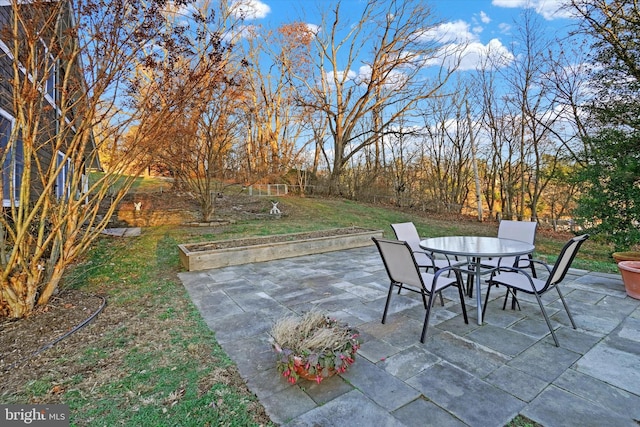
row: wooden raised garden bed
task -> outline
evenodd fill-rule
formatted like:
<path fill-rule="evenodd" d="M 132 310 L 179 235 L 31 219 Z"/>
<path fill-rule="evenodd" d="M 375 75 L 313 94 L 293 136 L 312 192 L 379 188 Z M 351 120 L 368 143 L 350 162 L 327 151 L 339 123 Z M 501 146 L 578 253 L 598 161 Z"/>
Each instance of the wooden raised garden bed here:
<path fill-rule="evenodd" d="M 371 230 L 355 227 L 299 233 L 250 238 L 178 245 L 181 263 L 189 271 L 193 271 L 286 258 L 367 246 L 373 244 L 371 237 L 382 238 L 383 230 Z"/>

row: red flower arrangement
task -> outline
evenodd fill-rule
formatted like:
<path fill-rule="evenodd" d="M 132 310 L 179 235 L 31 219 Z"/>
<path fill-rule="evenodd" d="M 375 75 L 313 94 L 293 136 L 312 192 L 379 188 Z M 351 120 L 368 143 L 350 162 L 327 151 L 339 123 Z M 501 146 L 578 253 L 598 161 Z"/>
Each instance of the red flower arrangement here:
<path fill-rule="evenodd" d="M 286 317 L 276 322 L 271 331 L 273 349 L 278 353 L 277 362 L 277 369 L 290 383 L 294 384 L 301 378 L 315 381 L 319 383 L 325 378 L 345 371 L 355 360 L 355 355 L 360 346 L 358 331 L 331 318 L 321 311 L 312 310 L 301 317 Z"/>

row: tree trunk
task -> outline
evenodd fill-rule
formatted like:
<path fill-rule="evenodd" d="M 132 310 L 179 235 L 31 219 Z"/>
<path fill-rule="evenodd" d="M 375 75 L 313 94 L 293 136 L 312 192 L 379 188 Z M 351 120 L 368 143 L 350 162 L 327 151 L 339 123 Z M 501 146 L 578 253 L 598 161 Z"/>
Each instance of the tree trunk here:
<path fill-rule="evenodd" d="M 0 315 L 15 319 L 23 318 L 31 312 L 35 306 L 35 302 L 37 286 L 28 276 L 27 272 L 22 272 L 17 275 L 9 277 L 4 283 L 0 284 Z"/>

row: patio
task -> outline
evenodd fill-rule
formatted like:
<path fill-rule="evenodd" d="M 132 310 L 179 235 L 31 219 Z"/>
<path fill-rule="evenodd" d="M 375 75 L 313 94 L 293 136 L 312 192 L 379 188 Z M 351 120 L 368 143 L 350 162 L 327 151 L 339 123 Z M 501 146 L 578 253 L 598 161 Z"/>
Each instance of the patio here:
<path fill-rule="evenodd" d="M 275 423 L 290 426 L 374 425 L 379 426 L 504 426 L 519 413 L 546 426 L 638 426 L 640 407 L 640 301 L 627 297 L 619 275 L 594 273 L 572 269 L 562 285 L 578 329 L 572 329 L 554 290 L 544 297 L 561 345 L 556 348 L 536 303 L 521 297 L 522 311 L 502 310 L 503 292 L 493 291 L 483 326 L 475 324 L 475 298 L 466 298 L 470 321 L 464 324 L 455 288 L 445 290 L 445 306 L 435 303 L 425 344 L 419 341 L 425 311 L 418 295 L 407 292 L 393 297 L 387 324 L 380 323 L 389 282 L 380 256 L 374 246 L 203 271 L 179 273 L 184 285 L 203 318 Z M 281 316 L 306 311 L 316 305 L 360 330 L 363 343 L 355 362 L 346 373 L 325 380 L 319 384 L 303 380 L 293 386 L 277 373 L 268 333 L 274 321 Z"/>

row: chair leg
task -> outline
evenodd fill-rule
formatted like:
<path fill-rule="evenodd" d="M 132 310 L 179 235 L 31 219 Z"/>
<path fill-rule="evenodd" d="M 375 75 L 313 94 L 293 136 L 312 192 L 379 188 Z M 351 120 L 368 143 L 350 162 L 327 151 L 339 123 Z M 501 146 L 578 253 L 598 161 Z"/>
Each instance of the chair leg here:
<path fill-rule="evenodd" d="M 534 291 L 534 295 L 535 295 L 542 312 L 544 318 L 551 333 L 555 343 L 556 347 L 559 347 L 559 343 L 548 316 L 546 311 L 542 303 L 540 296 L 536 293 Z"/>
<path fill-rule="evenodd" d="M 440 295 L 440 305 L 444 307 L 444 297 L 442 296 L 442 292 L 438 292 L 438 295 Z M 437 267 L 435 270 L 434 268 L 434 272 L 438 271 Z M 427 267 L 427 271 L 429 271 L 429 267 Z M 450 272 L 446 274 L 448 275 L 452 272 Z"/>
<path fill-rule="evenodd" d="M 463 319 L 464 317 L 465 324 L 468 324 L 468 317 L 464 300 L 464 294 L 462 289 L 462 285 L 459 284 L 457 287 L 460 299 L 463 315 Z"/>
<path fill-rule="evenodd" d="M 577 329 L 576 325 L 563 295 L 560 290 L 558 286 L 556 285 L 555 287 L 558 293 L 566 311 L 572 325 L 573 329 Z"/>
<path fill-rule="evenodd" d="M 533 262 L 529 262 L 532 273 L 532 277 L 537 278 L 537 273 L 535 268 L 535 264 Z M 531 261 L 533 258 L 531 254 L 530 255 L 529 253 L 528 257 Z"/>
<path fill-rule="evenodd" d="M 512 297 L 511 310 L 515 310 L 517 304 L 518 310 L 522 310 L 519 304 L 519 300 L 517 298 L 515 289 L 507 288 L 507 291 L 505 295 L 505 298 L 502 309 L 504 310 L 506 309 L 506 305 L 510 294 Z"/>
<path fill-rule="evenodd" d="M 423 343 L 425 342 L 425 339 L 428 325 L 430 313 L 433 301 L 434 296 L 432 292 L 429 296 L 428 304 L 426 308 L 425 320 L 424 321 L 421 336 L 420 342 Z"/>
<path fill-rule="evenodd" d="M 383 324 L 386 322 L 386 318 L 391 298 L 393 292 L 394 282 L 391 282 L 390 285 L 388 294 L 382 319 L 381 323 Z"/>
<path fill-rule="evenodd" d="M 426 310 L 427 306 L 427 302 L 426 297 L 424 292 L 420 292 L 423 300 L 423 304 Z M 429 301 L 431 301 L 431 294 L 429 297 Z"/>
<path fill-rule="evenodd" d="M 458 291 L 464 318 L 465 324 L 468 324 L 468 317 L 466 307 L 466 305 L 464 301 L 464 293 L 463 289 L 464 285 L 464 281 L 462 279 L 462 275 L 460 271 L 458 270 L 454 270 L 454 272 L 456 276 L 456 280 L 457 284 L 455 285 Z"/>
<path fill-rule="evenodd" d="M 522 310 L 521 309 L 518 298 L 517 297 L 517 292 L 514 288 L 514 290 L 512 290 L 512 302 L 511 307 L 514 311 L 517 305 L 518 310 Z"/>
<path fill-rule="evenodd" d="M 482 312 L 482 321 L 484 324 L 484 318 L 487 310 L 487 306 L 489 298 L 491 287 L 495 285 L 490 282 L 489 283 L 485 297 L 485 299 Z"/>

